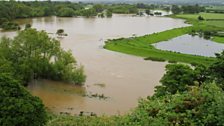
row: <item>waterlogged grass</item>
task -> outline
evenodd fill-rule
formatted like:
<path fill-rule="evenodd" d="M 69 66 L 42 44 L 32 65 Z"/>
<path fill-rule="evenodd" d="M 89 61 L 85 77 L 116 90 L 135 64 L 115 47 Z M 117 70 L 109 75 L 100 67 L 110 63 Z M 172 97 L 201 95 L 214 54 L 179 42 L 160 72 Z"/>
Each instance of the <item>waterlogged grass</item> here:
<path fill-rule="evenodd" d="M 48 122 L 47 126 L 120 126 L 125 125 L 121 123 L 124 122 L 125 118 L 126 117 L 118 116 L 102 116 L 98 117 L 94 116 L 74 116 L 64 115 L 61 115 L 53 117 L 53 119 Z"/>
<path fill-rule="evenodd" d="M 158 33 L 147 35 L 141 37 L 129 38 L 124 38 L 112 40 L 108 40 L 105 45 L 104 48 L 114 51 L 120 52 L 124 53 L 138 56 L 145 57 L 146 60 L 161 61 L 177 62 L 181 62 L 193 64 L 205 64 L 205 65 L 209 64 L 215 60 L 214 58 L 210 58 L 201 56 L 198 56 L 186 54 L 177 53 L 169 51 L 158 50 L 153 46 L 151 44 L 163 41 L 167 41 L 168 40 L 182 35 L 187 34 L 192 32 L 192 30 L 197 30 L 197 27 L 196 27 L 188 26 L 190 27 L 177 28 L 170 30 Z"/>
<path fill-rule="evenodd" d="M 224 45 L 224 37 L 220 37 L 216 36 L 212 38 L 212 41 L 220 43 L 223 43 Z"/>

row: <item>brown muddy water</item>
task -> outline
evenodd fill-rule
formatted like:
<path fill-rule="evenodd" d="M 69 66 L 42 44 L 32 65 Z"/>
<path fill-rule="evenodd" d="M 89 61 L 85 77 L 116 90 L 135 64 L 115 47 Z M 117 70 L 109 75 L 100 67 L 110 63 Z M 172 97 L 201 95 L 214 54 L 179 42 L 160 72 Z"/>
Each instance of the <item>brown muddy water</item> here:
<path fill-rule="evenodd" d="M 77 61 L 85 67 L 85 71 L 87 79 L 84 87 L 77 87 L 73 85 L 46 80 L 41 80 L 33 82 L 31 84 L 28 88 L 32 94 L 41 98 L 46 106 L 55 113 L 68 112 L 75 115 L 81 111 L 93 112 L 99 114 L 113 115 L 114 114 L 123 114 L 137 106 L 139 98 L 143 98 L 153 94 L 155 86 L 159 84 L 159 80 L 163 76 L 166 63 L 146 61 L 142 58 L 119 53 L 106 50 L 102 48 L 105 40 L 114 38 L 125 37 L 129 37 L 135 35 L 143 35 L 179 27 L 187 26 L 183 20 L 167 18 L 165 17 L 134 17 L 131 15 L 115 15 L 111 18 L 66 18 L 50 17 L 19 20 L 20 23 L 31 23 L 33 27 L 39 30 L 44 30 L 50 33 L 54 33 L 59 29 L 64 29 L 68 36 L 61 39 L 61 44 L 64 49 L 71 49 Z M 6 35 L 11 37 L 17 34 L 14 32 L 1 32 L 0 36 Z M 95 94 L 104 95 L 107 99 L 101 99 L 98 97 L 89 97 Z"/>

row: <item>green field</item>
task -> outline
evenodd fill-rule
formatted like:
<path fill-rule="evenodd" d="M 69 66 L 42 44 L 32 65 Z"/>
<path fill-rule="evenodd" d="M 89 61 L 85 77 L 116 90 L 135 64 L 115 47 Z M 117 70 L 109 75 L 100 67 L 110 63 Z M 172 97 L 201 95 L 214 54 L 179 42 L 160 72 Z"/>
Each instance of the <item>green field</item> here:
<path fill-rule="evenodd" d="M 127 38 L 112 40 L 107 41 L 105 46 L 103 46 L 107 49 L 115 51 L 133 55 L 144 57 L 147 59 L 158 61 L 162 61 L 179 62 L 191 63 L 192 64 L 199 63 L 208 64 L 214 61 L 214 58 L 211 58 L 199 56 L 177 53 L 169 51 L 158 50 L 153 46 L 151 44 L 163 41 L 166 41 L 173 38 L 189 33 L 191 33 L 192 29 L 195 29 L 192 27 L 187 27 L 183 28 L 178 28 L 158 33 L 147 35 L 141 37 L 131 38 Z"/>
<path fill-rule="evenodd" d="M 201 13 L 199 14 L 183 14 L 175 15 L 175 17 L 180 18 L 186 19 L 187 20 L 195 25 L 202 25 L 199 27 L 205 26 L 208 31 L 212 29 L 209 29 L 209 27 L 219 28 L 216 30 L 218 31 L 222 31 L 223 33 L 224 29 L 224 14 L 216 13 Z M 224 37 L 217 36 L 213 36 L 212 41 L 220 43 L 224 43 Z M 200 21 L 200 23 L 197 19 L 200 14 L 204 19 L 205 17 L 205 21 Z M 196 22 L 198 23 L 195 23 Z"/>
<path fill-rule="evenodd" d="M 198 16 L 202 16 L 205 20 L 214 19 L 224 19 L 224 14 L 216 13 L 201 13 L 197 14 L 179 14 L 175 16 L 179 18 L 192 19 L 198 19 Z"/>
<path fill-rule="evenodd" d="M 224 28 L 224 14 L 216 13 L 200 13 L 198 14 L 181 14 L 175 15 L 176 18 L 180 18 L 189 20 L 193 21 L 197 21 L 197 24 L 198 22 L 198 17 L 201 16 L 205 19 L 204 21 L 200 21 L 201 24 L 203 24 L 217 27 Z"/>

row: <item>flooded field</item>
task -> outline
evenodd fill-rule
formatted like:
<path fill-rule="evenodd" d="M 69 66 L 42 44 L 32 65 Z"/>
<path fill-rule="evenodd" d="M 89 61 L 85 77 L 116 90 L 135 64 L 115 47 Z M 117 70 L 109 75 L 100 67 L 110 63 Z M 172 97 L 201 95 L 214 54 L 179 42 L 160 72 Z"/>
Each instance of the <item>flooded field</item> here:
<path fill-rule="evenodd" d="M 131 15 L 115 15 L 111 18 L 65 18 L 51 17 L 17 20 L 22 24 L 31 23 L 33 28 L 37 28 L 39 30 L 44 30 L 52 36 L 59 29 L 63 29 L 68 36 L 60 39 L 62 47 L 67 50 L 71 49 L 78 63 L 84 66 L 87 77 L 87 81 L 83 87 L 79 87 L 69 84 L 45 80 L 38 80 L 31 83 L 29 87 L 28 87 L 32 94 L 40 97 L 49 109 L 57 113 L 64 112 L 68 112 L 75 115 L 81 111 L 93 112 L 99 114 L 105 114 L 109 115 L 116 114 L 121 114 L 125 113 L 136 106 L 139 98 L 143 98 L 153 94 L 155 86 L 159 84 L 159 80 L 163 76 L 166 63 L 148 61 L 144 61 L 143 58 L 128 55 L 110 51 L 103 49 L 104 41 L 108 39 L 124 37 L 129 37 L 134 35 L 138 36 L 180 27 L 187 26 L 183 20 L 161 17 L 135 17 Z M 0 36 L 7 36 L 11 37 L 17 34 L 14 32 L 1 32 Z M 95 96 L 103 96 L 106 98 L 94 97 Z"/>

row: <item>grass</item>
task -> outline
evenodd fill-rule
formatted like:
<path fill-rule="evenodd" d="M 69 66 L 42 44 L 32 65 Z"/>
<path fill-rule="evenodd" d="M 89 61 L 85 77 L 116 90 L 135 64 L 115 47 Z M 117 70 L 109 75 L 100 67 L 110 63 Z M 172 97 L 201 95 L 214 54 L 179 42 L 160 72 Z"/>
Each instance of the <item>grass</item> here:
<path fill-rule="evenodd" d="M 224 19 L 224 14 L 216 13 L 201 13 L 197 14 L 179 14 L 175 16 L 179 18 L 190 19 L 198 19 L 198 16 L 202 16 L 205 20 L 216 19 Z"/>
<path fill-rule="evenodd" d="M 224 45 L 224 37 L 220 37 L 216 36 L 212 38 L 212 41 L 220 43 L 223 43 Z"/>
<path fill-rule="evenodd" d="M 213 26 L 217 27 L 224 28 L 224 20 L 222 21 L 205 21 L 204 24 L 206 25 Z M 223 15 L 224 15 L 224 14 L 223 13 Z"/>
<path fill-rule="evenodd" d="M 119 116 L 102 116 L 98 117 L 94 116 L 75 116 L 63 115 L 59 115 L 54 117 L 48 122 L 46 126 L 121 126 L 122 124 L 122 118 L 126 118 L 125 117 Z"/>
<path fill-rule="evenodd" d="M 179 14 L 174 16 L 174 17 L 179 18 L 185 19 L 191 22 L 191 23 L 196 22 L 197 25 L 199 21 L 198 20 L 198 16 L 202 16 L 205 20 L 204 21 L 200 21 L 201 24 L 212 26 L 223 28 L 224 28 L 224 14 L 216 13 L 201 13 L 197 14 Z"/>
<path fill-rule="evenodd" d="M 177 53 L 169 51 L 158 50 L 153 46 L 151 44 L 163 41 L 167 41 L 168 40 L 191 32 L 191 31 L 196 28 L 189 26 L 191 27 L 178 28 L 158 33 L 147 35 L 141 37 L 131 38 L 126 38 L 111 40 L 107 41 L 105 46 L 103 47 L 110 50 L 124 53 L 143 57 L 147 57 L 144 59 L 147 59 L 155 61 L 162 61 L 177 62 L 181 62 L 193 64 L 197 63 L 200 64 L 200 63 L 205 64 L 209 64 L 215 60 L 214 58 L 210 58 L 201 56 L 197 56 L 185 54 Z"/>

